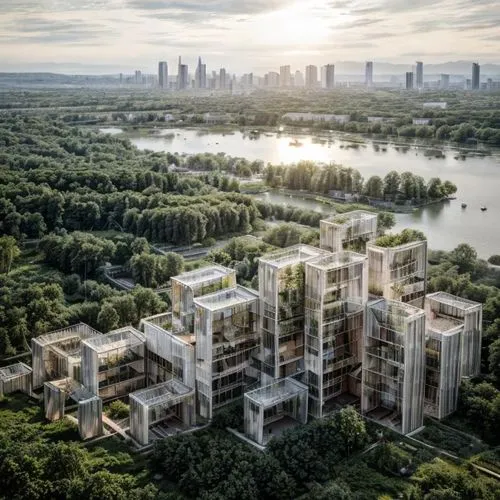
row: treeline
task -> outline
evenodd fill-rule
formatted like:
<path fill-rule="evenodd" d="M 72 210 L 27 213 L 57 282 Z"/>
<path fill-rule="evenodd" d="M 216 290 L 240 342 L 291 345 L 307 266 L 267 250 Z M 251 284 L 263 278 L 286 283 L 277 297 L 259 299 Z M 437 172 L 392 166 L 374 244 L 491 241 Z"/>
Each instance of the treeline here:
<path fill-rule="evenodd" d="M 399 173 L 395 171 L 389 172 L 383 179 L 379 176 L 372 176 L 365 181 L 358 170 L 334 164 L 326 165 L 319 165 L 309 161 L 302 161 L 297 164 L 286 166 L 282 165 L 276 166 L 268 165 L 264 171 L 265 183 L 269 186 L 275 188 L 282 187 L 293 190 L 303 190 L 318 193 L 327 194 L 331 191 L 338 191 L 383 200 L 421 203 L 430 200 L 435 200 L 455 194 L 457 190 L 455 185 L 449 181 L 442 182 L 440 178 L 432 178 L 427 182 L 421 177 L 409 172 Z"/>

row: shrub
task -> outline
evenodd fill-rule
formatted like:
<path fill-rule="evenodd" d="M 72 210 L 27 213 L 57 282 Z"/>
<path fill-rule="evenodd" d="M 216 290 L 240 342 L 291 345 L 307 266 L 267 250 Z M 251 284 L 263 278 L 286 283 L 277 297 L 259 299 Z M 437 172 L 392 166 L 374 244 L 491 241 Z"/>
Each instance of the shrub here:
<path fill-rule="evenodd" d="M 116 400 L 109 404 L 109 405 L 105 412 L 108 417 L 112 419 L 123 419 L 128 417 L 130 413 L 130 407 L 121 400 Z"/>

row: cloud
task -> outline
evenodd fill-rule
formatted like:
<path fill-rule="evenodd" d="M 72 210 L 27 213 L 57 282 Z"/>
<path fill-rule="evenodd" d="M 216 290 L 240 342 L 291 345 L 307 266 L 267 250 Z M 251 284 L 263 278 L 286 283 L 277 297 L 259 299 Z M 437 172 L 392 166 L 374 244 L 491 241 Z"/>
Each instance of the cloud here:
<path fill-rule="evenodd" d="M 246 1 L 224 0 L 197 0 L 186 1 L 154 0 L 127 0 L 127 6 L 135 10 L 142 11 L 145 15 L 154 16 L 159 12 L 166 14 L 170 12 L 180 12 L 185 13 L 185 15 L 202 13 L 206 14 L 223 15 L 254 15 L 281 9 L 289 5 L 290 0 L 256 0 Z"/>

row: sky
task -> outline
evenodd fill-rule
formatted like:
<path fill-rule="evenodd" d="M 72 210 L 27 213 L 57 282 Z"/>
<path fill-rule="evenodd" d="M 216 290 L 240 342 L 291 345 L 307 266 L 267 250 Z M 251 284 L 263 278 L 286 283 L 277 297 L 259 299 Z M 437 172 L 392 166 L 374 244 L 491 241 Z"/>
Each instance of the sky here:
<path fill-rule="evenodd" d="M 185 0 L 0 0 L 0 69 L 32 70 L 46 63 L 78 63 L 83 71 L 101 66 L 114 71 L 127 71 L 139 69 L 145 72 L 154 72 L 159 60 L 166 60 L 174 74 L 179 54 L 191 66 L 201 54 L 209 69 L 224 67 L 233 73 L 275 71 L 281 64 L 290 64 L 293 69 L 303 69 L 308 64 L 321 65 L 338 61 L 363 61 L 367 60 L 412 64 L 417 59 L 429 63 L 462 60 L 476 60 L 482 63 L 500 63 L 500 0 Z"/>

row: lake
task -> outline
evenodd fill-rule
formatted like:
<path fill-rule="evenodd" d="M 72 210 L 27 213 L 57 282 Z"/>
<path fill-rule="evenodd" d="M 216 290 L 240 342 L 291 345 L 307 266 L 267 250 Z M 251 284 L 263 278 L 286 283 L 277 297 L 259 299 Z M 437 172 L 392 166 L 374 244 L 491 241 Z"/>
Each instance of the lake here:
<path fill-rule="evenodd" d="M 450 148 L 443 148 L 445 159 L 427 158 L 424 154 L 424 147 L 401 148 L 394 144 L 380 145 L 368 141 L 356 148 L 351 147 L 352 143 L 333 135 L 328 141 L 309 136 L 282 134 L 261 134 L 256 140 L 238 131 L 231 133 L 211 133 L 187 129 L 163 129 L 153 136 L 131 138 L 132 143 L 141 149 L 192 154 L 205 152 L 212 153 L 224 152 L 229 155 L 278 164 L 309 160 L 328 163 L 335 162 L 358 169 L 365 179 L 372 175 L 385 176 L 391 169 L 400 172 L 408 171 L 422 176 L 427 180 L 434 177 L 452 181 L 458 186 L 457 200 L 427 207 L 410 214 L 397 214 L 397 225 L 394 230 L 410 227 L 421 230 L 427 235 L 431 249 L 451 250 L 461 243 L 466 242 L 473 246 L 481 257 L 486 258 L 493 254 L 500 254 L 500 153 L 497 148 L 490 156 L 470 156 L 465 160 L 455 159 L 457 152 Z M 272 193 L 267 193 L 262 196 L 276 203 L 282 203 L 329 212 L 330 208 L 311 200 L 291 198 Z M 101 129 L 110 133 L 120 133 L 120 129 Z M 299 139 L 302 146 L 292 146 L 290 142 Z M 482 205 L 489 209 L 485 212 L 479 210 Z M 461 202 L 468 204 L 466 209 L 461 208 Z"/>

